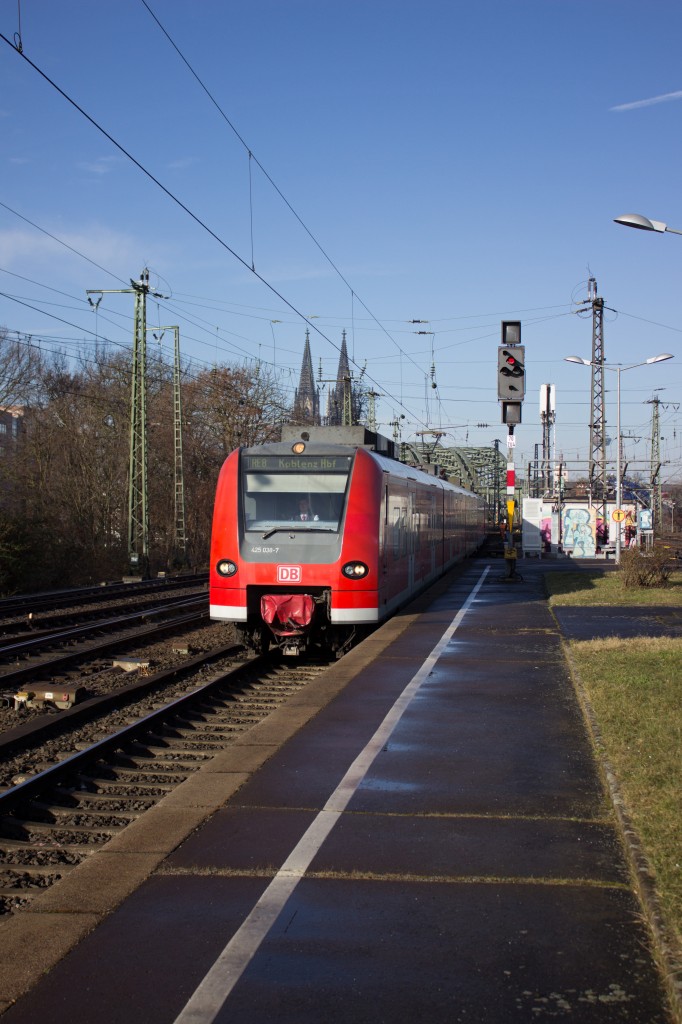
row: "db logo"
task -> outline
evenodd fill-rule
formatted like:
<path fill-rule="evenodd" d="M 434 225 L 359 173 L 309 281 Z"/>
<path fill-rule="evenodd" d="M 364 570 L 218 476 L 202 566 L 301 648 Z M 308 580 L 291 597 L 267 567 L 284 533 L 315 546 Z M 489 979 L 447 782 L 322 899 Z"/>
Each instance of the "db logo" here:
<path fill-rule="evenodd" d="M 286 565 L 277 565 L 277 581 L 283 583 L 301 583 L 302 571 L 300 566 Z"/>

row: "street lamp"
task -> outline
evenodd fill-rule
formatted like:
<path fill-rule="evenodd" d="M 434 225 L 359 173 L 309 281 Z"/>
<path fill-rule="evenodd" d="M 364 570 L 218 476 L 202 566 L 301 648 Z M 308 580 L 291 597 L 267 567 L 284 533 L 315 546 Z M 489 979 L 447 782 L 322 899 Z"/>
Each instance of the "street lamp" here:
<path fill-rule="evenodd" d="M 668 232 L 682 235 L 682 231 L 669 227 L 666 223 L 650 219 L 642 215 L 636 214 L 628 214 L 615 218 L 614 222 L 626 226 L 643 230 L 661 232 Z"/>
<path fill-rule="evenodd" d="M 621 400 L 620 377 L 622 372 L 645 365 L 657 363 L 671 359 L 673 355 L 668 353 L 664 353 L 649 358 L 642 362 L 626 366 L 602 364 L 603 368 L 616 372 L 617 378 L 617 455 L 616 506 L 620 510 L 622 500 L 621 487 Z M 616 565 L 620 563 L 621 553 L 621 526 L 619 521 L 617 526 L 615 550 Z M 596 365 L 593 361 L 576 356 L 565 357 L 565 361 L 590 366 Z"/>

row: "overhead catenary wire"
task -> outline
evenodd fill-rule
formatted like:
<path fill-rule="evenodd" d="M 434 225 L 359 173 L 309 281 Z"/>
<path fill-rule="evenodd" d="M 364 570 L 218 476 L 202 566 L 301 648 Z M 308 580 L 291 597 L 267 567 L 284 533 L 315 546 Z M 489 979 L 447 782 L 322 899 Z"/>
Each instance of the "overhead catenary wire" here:
<path fill-rule="evenodd" d="M 228 252 L 246 269 L 329 344 L 340 352 L 340 347 L 319 328 L 263 276 L 249 265 L 239 254 L 138 160 L 37 65 L 14 45 L 4 34 L 0 32 L 0 39 L 17 52 L 26 63 L 107 139 L 169 198 L 177 205 L 199 226 L 205 231 L 223 248 Z M 368 380 L 377 387 L 381 386 L 367 374 Z M 412 416 L 416 416 L 411 410 L 405 409 Z M 363 302 L 363 307 L 372 315 Z"/>
<path fill-rule="evenodd" d="M 149 5 L 146 0 L 141 0 L 141 2 L 196 81 L 247 152 L 250 166 L 253 160 L 291 213 L 351 294 L 351 304 L 356 297 L 370 317 L 396 346 L 399 351 L 404 354 L 395 340 L 360 297 L 356 293 L 344 275 L 283 193 L 266 169 L 254 154 L 252 150 L 180 49 Z M 251 224 L 253 224 L 253 209 L 251 205 Z M 250 178 L 250 203 L 252 200 Z M 357 367 L 353 354 L 352 363 Z M 418 363 L 413 364 L 420 370 Z M 253 251 L 253 233 L 252 235 L 252 253 Z M 255 267 L 251 268 L 255 273 Z M 378 383 L 373 381 L 379 387 Z"/>
<path fill-rule="evenodd" d="M 288 303 L 286 299 L 282 296 L 280 294 L 276 289 L 271 289 L 274 293 L 275 294 L 279 296 L 289 307 L 297 316 L 301 317 L 302 315 L 295 308 L 295 307 Z M 338 345 L 337 347 L 334 342 L 325 335 L 324 332 L 320 331 L 316 327 L 316 325 L 312 324 L 313 329 L 316 329 L 318 333 L 334 346 L 334 347 L 338 349 Z M 409 354 L 407 353 L 403 353 L 402 349 L 397 344 L 395 341 L 395 339 L 391 339 L 393 342 L 397 347 L 400 352 L 406 356 L 406 358 L 409 358 Z M 261 278 L 260 279 L 260 275 L 257 275 L 262 282 L 268 287 L 270 288 L 271 287 L 265 279 Z M 461 345 L 469 344 L 472 342 L 470 341 L 462 341 L 464 342 L 454 343 L 457 344 L 463 344 Z M 253 263 L 253 237 L 252 239 L 252 265 Z M 237 254 L 233 253 L 229 246 L 227 246 L 228 250 L 234 255 L 236 255 Z M 354 293 L 351 288 L 351 294 L 353 301 L 354 299 Z M 385 331 L 383 324 L 379 324 L 380 328 Z M 675 330 L 679 330 L 679 328 L 676 328 L 668 327 L 668 329 Z M 306 320 L 306 322 L 310 323 L 309 319 L 305 317 L 302 318 L 305 320 Z M 201 221 L 198 221 L 198 218 L 195 218 L 201 225 L 205 227 Z M 379 322 L 375 320 L 377 319 L 373 317 L 371 319 L 377 323 L 378 324 Z M 169 191 L 165 189 L 163 185 L 159 186 L 165 191 Z M 168 193 L 171 197 L 171 198 L 175 199 L 175 197 L 171 194 L 173 193 Z M 343 278 L 343 275 L 340 275 L 342 279 L 347 285 L 347 282 L 345 282 L 345 278 Z M 667 325 L 666 325 L 661 324 L 657 326 L 667 327 Z M 124 155 L 128 156 L 130 155 L 126 153 L 125 150 L 121 150 L 126 154 Z M 155 181 L 157 180 L 153 178 L 153 176 L 151 176 L 154 181 L 158 184 L 161 184 Z M 134 161 L 133 162 L 137 163 L 134 159 L 135 158 L 130 158 Z M 352 319 L 354 322 L 354 315 L 352 315 Z M 93 123 L 97 126 L 95 127 L 100 127 L 94 122 Z M 140 168 L 147 173 L 144 168 Z M 643 318 L 636 318 L 635 316 L 635 319 L 645 319 Z M 186 211 L 188 212 L 193 216 L 191 213 L 191 211 Z M 653 321 L 644 321 L 650 323 Z M 44 78 L 47 78 L 47 76 L 43 75 Z M 141 165 L 137 164 L 138 167 L 141 167 Z M 207 229 L 211 234 L 210 229 Z M 459 318 L 451 318 L 454 319 L 461 319 Z M 75 252 L 77 252 L 77 250 L 72 250 Z M 412 362 L 414 362 L 414 360 L 409 360 Z M 237 256 L 238 260 L 239 259 L 241 258 Z M 558 314 L 561 315 L 567 315 L 565 314 Z M 174 201 L 178 202 L 180 201 L 176 200 Z M 0 204 L 4 206 L 6 205 L 4 204 Z M 545 319 L 551 319 L 549 317 Z M 468 328 L 462 328 L 465 329 L 470 329 Z M 33 63 L 29 61 L 29 63 L 31 63 L 32 64 Z M 39 71 L 40 70 L 36 68 L 36 70 L 38 70 Z M 312 239 L 315 241 L 316 241 L 314 238 Z M 538 322 L 541 322 L 539 319 Z M 459 329 L 463 329 L 461 328 L 456 328 Z M 250 340 L 248 339 L 243 339 L 246 340 Z M 475 339 L 478 340 L 482 340 L 480 339 Z M 440 401 L 440 396 L 438 396 L 439 398 Z M 85 115 L 86 117 L 89 115 Z M 291 211 L 294 212 L 295 215 L 295 211 Z M 31 223 L 30 221 L 27 223 Z M 540 308 L 544 308 L 546 307 L 542 307 Z M 443 329 L 441 330 L 445 330 L 447 329 Z M 34 66 L 35 68 L 35 65 L 31 65 Z M 50 81 L 49 79 L 46 80 Z M 146 3 L 145 6 L 147 6 Z M 41 74 L 43 73 L 41 72 L 40 72 Z M 62 91 L 60 90 L 59 90 L 60 92 Z M 67 99 L 69 98 L 67 97 L 66 97 Z M 109 138 L 111 137 L 109 136 L 108 136 Z M 252 154 L 249 155 L 252 156 Z M 276 187 L 276 186 L 273 187 L 277 188 Z M 285 198 L 283 197 L 282 197 L 283 199 Z M 183 207 L 183 208 L 187 209 L 184 207 Z M 312 234 L 311 237 L 313 237 Z M 223 244 L 222 241 L 221 244 Z M 317 241 L 316 244 L 318 244 Z M 389 337 L 391 336 L 389 335 L 388 335 Z M 417 365 L 416 362 L 415 365 Z M 54 83 L 49 83 L 52 84 Z M 104 129 L 99 129 L 102 130 Z M 184 204 L 179 204 L 182 205 Z M 218 236 L 213 236 L 216 237 Z M 552 308 L 554 307 L 549 307 Z M 624 314 L 627 315 L 629 314 Z M 444 321 L 439 321 L 442 322 Z M 384 332 L 387 333 L 389 332 Z M 353 361 L 354 363 L 354 358 Z M 273 184 L 274 185 L 274 181 Z"/>

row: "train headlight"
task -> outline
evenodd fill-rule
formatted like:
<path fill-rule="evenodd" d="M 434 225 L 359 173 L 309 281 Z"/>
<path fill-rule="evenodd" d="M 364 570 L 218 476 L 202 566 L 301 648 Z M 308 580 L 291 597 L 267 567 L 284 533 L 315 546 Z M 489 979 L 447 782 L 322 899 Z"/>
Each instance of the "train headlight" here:
<path fill-rule="evenodd" d="M 348 562 L 343 566 L 341 571 L 344 576 L 350 579 L 361 579 L 368 575 L 369 570 L 367 564 L 360 562 Z"/>
<path fill-rule="evenodd" d="M 238 568 L 235 562 L 228 559 L 221 559 L 216 566 L 216 570 L 218 574 L 224 577 L 230 577 L 236 574 Z"/>

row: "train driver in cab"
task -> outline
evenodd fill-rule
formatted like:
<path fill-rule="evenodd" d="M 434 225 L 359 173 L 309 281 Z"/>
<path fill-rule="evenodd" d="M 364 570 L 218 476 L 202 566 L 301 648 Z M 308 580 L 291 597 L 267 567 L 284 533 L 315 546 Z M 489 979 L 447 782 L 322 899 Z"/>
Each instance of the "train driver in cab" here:
<path fill-rule="evenodd" d="M 319 521 L 319 516 L 313 514 L 308 501 L 306 498 L 301 498 L 298 503 L 298 511 L 294 517 L 294 521 Z"/>

